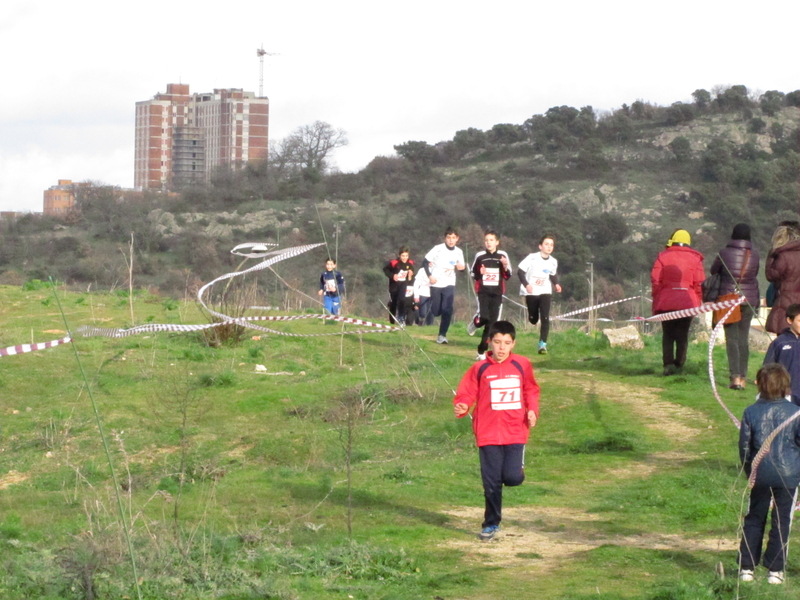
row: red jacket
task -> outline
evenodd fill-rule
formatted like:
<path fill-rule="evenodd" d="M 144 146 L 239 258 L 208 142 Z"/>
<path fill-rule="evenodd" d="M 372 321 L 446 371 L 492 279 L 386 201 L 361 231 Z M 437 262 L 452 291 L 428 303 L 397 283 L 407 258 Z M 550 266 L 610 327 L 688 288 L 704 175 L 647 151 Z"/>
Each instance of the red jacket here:
<path fill-rule="evenodd" d="M 696 307 L 702 305 L 702 290 L 701 285 L 705 278 L 703 263 L 703 254 L 687 246 L 672 245 L 659 253 L 651 272 L 652 300 L 653 298 L 652 312 L 655 314 Z"/>
<path fill-rule="evenodd" d="M 538 417 L 540 389 L 535 379 L 532 366 L 528 359 L 520 355 L 512 354 L 501 363 L 496 362 L 489 351 L 485 360 L 474 363 L 461 380 L 453 404 L 463 403 L 470 407 L 476 406 L 472 412 L 474 433 L 476 437 L 477 446 L 519 444 L 527 442 L 529 434 L 527 412 L 532 409 Z"/>

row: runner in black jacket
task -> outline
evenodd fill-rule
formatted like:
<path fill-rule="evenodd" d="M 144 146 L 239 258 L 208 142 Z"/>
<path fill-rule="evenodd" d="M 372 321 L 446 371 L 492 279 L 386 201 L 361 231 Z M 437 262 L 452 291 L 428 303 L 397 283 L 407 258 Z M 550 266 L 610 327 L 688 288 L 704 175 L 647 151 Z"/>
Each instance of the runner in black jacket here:
<path fill-rule="evenodd" d="M 399 249 L 398 258 L 389 261 L 384 267 L 383 271 L 389 279 L 389 285 L 390 301 L 388 307 L 391 314 L 390 319 L 391 323 L 406 324 L 408 314 L 411 318 L 407 321 L 413 325 L 413 308 L 414 298 L 413 293 L 414 261 L 409 258 L 410 251 L 406 245 Z"/>
<path fill-rule="evenodd" d="M 499 320 L 502 308 L 502 299 L 505 292 L 505 282 L 511 277 L 511 266 L 509 258 L 505 252 L 497 249 L 499 244 L 499 236 L 494 230 L 487 230 L 484 235 L 484 242 L 486 250 L 478 252 L 474 259 L 471 270 L 472 277 L 475 282 L 475 290 L 477 294 L 478 311 L 468 325 L 467 330 L 470 335 L 474 335 L 475 331 L 480 327 L 484 328 L 481 340 L 477 349 L 477 360 L 482 360 L 489 345 L 489 331 L 492 324 Z"/>

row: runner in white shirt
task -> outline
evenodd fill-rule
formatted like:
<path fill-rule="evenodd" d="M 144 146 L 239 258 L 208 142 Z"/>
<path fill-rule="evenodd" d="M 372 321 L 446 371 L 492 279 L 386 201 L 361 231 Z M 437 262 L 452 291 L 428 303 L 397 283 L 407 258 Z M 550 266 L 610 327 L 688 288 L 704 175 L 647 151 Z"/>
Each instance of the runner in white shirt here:
<path fill-rule="evenodd" d="M 448 344 L 446 336 L 452 318 L 456 278 L 456 270 L 464 270 L 466 266 L 462 250 L 456 247 L 459 237 L 454 228 L 448 228 L 445 233 L 445 242 L 434 247 L 426 255 L 423 261 L 423 268 L 430 279 L 431 291 L 431 313 L 435 316 L 441 316 L 441 320 L 437 340 L 438 344 Z"/>
<path fill-rule="evenodd" d="M 550 235 L 544 235 L 539 244 L 539 252 L 530 254 L 519 264 L 518 273 L 521 284 L 520 295 L 525 296 L 529 321 L 535 325 L 541 316 L 540 339 L 538 349 L 539 354 L 547 354 L 547 338 L 549 333 L 550 319 L 549 320 L 552 290 L 560 293 L 562 289 L 558 282 L 557 275 L 557 261 L 551 254 L 554 248 L 554 237 Z"/>
<path fill-rule="evenodd" d="M 415 274 L 413 287 L 414 301 L 417 306 L 417 312 L 416 325 L 421 326 L 425 325 L 427 326 L 432 325 L 434 321 L 434 317 L 430 310 L 430 284 L 429 279 L 424 269 L 421 269 Z"/>

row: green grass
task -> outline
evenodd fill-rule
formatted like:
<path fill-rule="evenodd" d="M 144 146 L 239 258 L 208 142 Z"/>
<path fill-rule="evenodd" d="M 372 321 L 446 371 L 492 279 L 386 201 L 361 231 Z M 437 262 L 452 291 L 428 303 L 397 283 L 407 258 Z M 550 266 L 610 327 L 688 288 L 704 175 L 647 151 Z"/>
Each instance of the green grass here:
<path fill-rule="evenodd" d="M 736 598 L 736 587 L 714 579 L 716 562 L 735 570 L 735 552 L 701 547 L 697 540 L 736 540 L 745 486 L 736 461 L 736 430 L 714 400 L 705 374 L 705 346 L 692 347 L 685 375 L 668 379 L 660 377 L 658 338 L 648 337 L 644 352 L 610 349 L 602 337 L 568 331 L 553 333 L 546 357 L 535 354 L 537 334 L 520 334 L 516 351 L 532 358 L 542 388 L 541 419 L 528 444 L 525 485 L 505 491 L 506 523 L 498 542 L 483 545 L 475 538 L 483 511 L 480 473 L 469 421 L 452 418 L 451 392 L 472 360 L 476 341 L 456 322 L 445 348 L 432 343 L 433 329 L 411 328 L 416 344 L 405 334 L 295 338 L 269 335 L 234 347 L 206 348 L 194 335 L 156 334 L 125 339 L 78 338 L 76 343 L 101 413 L 129 517 L 143 598 L 398 598 L 550 598 L 562 600 L 584 598 Z M 136 598 L 119 523 L 109 471 L 87 396 L 69 346 L 1 359 L 0 481 L 11 482 L 0 491 L 0 588 L 1 598 L 86 598 L 91 590 L 99 598 Z M 65 330 L 49 288 L 0 288 L 1 346 L 56 338 Z M 121 326 L 130 318 L 127 302 L 118 307 L 119 295 L 72 294 L 57 288 L 70 325 Z M 192 305 L 176 305 L 134 294 L 135 315 L 161 322 L 203 322 Z M 348 496 L 343 440 L 345 403 L 359 397 L 371 400 L 355 424 L 351 459 L 353 488 Z M 794 598 L 799 565 L 790 554 L 789 581 L 781 591 L 757 584 L 759 597 Z M 642 389 L 660 403 L 661 421 L 625 399 Z M 280 327 L 295 333 L 330 332 L 318 323 L 298 321 Z M 722 395 L 735 414 L 740 414 L 750 399 L 723 388 Z M 678 438 L 664 426 L 676 422 L 694 431 L 688 438 Z M 724 350 L 716 349 L 717 376 L 724 380 Z M 287 371 L 292 375 L 262 375 L 253 370 L 257 362 L 274 372 Z M 352 537 L 348 536 L 348 505 L 351 511 Z M 663 539 L 678 540 L 665 549 Z"/>

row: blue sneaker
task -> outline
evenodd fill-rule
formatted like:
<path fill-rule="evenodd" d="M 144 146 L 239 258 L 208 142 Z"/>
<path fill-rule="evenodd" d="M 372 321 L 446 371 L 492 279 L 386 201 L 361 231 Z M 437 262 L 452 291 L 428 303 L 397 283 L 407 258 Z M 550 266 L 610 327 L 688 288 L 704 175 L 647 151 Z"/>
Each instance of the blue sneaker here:
<path fill-rule="evenodd" d="M 484 528 L 478 535 L 479 538 L 484 541 L 488 541 L 492 539 L 500 528 L 499 526 L 488 526 Z"/>
<path fill-rule="evenodd" d="M 547 354 L 547 346 L 546 342 L 544 342 L 540 341 L 538 347 L 538 354 L 542 354 L 543 355 Z"/>

